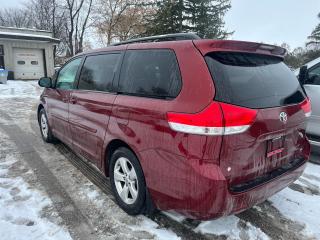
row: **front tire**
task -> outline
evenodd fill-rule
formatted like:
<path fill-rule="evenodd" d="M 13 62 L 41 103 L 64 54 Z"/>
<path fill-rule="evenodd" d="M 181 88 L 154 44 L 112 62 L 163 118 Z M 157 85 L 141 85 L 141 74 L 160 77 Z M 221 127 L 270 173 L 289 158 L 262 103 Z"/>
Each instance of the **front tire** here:
<path fill-rule="evenodd" d="M 134 153 L 125 147 L 121 147 L 113 153 L 110 161 L 109 174 L 113 193 L 119 206 L 126 212 L 131 215 L 137 215 L 143 212 L 146 200 L 146 185 L 144 175 L 142 169 L 138 160 Z"/>
<path fill-rule="evenodd" d="M 44 141 L 48 143 L 54 143 L 56 139 L 55 138 L 52 133 L 51 129 L 49 125 L 48 119 L 46 114 L 45 109 L 42 108 L 39 112 L 38 119 L 41 135 Z"/>

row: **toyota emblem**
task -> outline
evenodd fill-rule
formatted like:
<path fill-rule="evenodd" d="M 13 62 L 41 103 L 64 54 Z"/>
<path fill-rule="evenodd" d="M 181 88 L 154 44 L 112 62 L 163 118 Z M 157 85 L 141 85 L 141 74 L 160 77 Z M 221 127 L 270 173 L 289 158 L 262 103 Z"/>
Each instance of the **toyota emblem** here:
<path fill-rule="evenodd" d="M 288 119 L 288 117 L 286 113 L 285 112 L 281 112 L 279 116 L 281 122 L 286 123 Z"/>

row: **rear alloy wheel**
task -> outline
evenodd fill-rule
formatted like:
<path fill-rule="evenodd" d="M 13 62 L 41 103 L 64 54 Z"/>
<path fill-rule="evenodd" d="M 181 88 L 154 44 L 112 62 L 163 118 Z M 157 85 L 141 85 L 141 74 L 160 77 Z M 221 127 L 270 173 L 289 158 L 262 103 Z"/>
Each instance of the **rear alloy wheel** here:
<path fill-rule="evenodd" d="M 109 172 L 110 179 L 114 195 L 119 206 L 130 215 L 136 215 L 141 213 L 145 204 L 146 194 L 146 189 L 144 176 L 139 162 L 135 155 L 127 148 L 121 147 L 114 152 L 111 158 Z"/>
<path fill-rule="evenodd" d="M 43 140 L 48 143 L 53 143 L 55 141 L 55 137 L 53 135 L 49 125 L 47 116 L 44 109 L 41 109 L 39 113 L 39 120 L 38 118 L 40 130 Z"/>
<path fill-rule="evenodd" d="M 119 157 L 116 161 L 114 169 L 114 179 L 117 192 L 122 200 L 123 201 L 127 204 L 132 204 L 136 201 L 138 194 L 138 181 L 136 173 L 134 168 L 128 159 L 124 157 Z"/>
<path fill-rule="evenodd" d="M 44 137 L 45 138 L 49 137 L 48 136 L 48 125 L 46 117 L 44 114 L 42 114 L 40 120 L 40 125 L 42 133 L 42 134 Z"/>

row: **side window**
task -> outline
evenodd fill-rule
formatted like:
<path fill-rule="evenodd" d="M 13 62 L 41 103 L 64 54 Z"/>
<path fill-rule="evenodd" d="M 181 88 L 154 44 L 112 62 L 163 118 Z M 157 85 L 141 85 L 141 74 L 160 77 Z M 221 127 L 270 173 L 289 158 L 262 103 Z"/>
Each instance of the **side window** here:
<path fill-rule="evenodd" d="M 320 85 L 320 65 L 316 66 L 316 67 L 311 69 L 308 73 L 308 79 L 306 83 L 306 84 L 313 85 Z"/>
<path fill-rule="evenodd" d="M 179 66 L 175 55 L 172 50 L 156 49 L 152 50 L 129 50 L 126 52 L 121 73 L 119 85 L 119 91 L 124 93 L 141 96 L 160 98 L 164 98 L 168 97 L 173 98 L 179 94 L 181 87 L 181 80 Z"/>
<path fill-rule="evenodd" d="M 86 59 L 81 71 L 78 89 L 89 90 L 103 91 L 112 92 L 112 84 L 118 62 L 120 58 L 120 54 L 106 54 L 104 55 L 88 56 Z"/>
<path fill-rule="evenodd" d="M 59 72 L 59 74 L 57 78 L 56 88 L 61 89 L 67 89 L 65 90 L 73 89 L 73 85 L 75 80 L 79 65 L 81 64 L 82 58 L 78 58 L 74 60 L 73 60 L 65 65 Z"/>

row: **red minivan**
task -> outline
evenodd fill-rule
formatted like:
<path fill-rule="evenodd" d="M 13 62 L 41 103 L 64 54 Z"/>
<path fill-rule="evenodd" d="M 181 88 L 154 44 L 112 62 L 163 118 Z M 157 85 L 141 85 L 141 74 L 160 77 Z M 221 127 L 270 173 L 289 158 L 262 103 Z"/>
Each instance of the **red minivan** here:
<path fill-rule="evenodd" d="M 306 134 L 306 120 L 311 110 L 309 99 L 295 76 L 283 62 L 285 50 L 280 47 L 257 43 L 221 40 L 201 40 L 191 34 L 174 34 L 134 40 L 105 48 L 79 54 L 68 61 L 53 78 L 41 78 L 39 84 L 45 89 L 40 99 L 38 118 L 42 136 L 47 143 L 58 139 L 71 147 L 74 152 L 91 161 L 110 179 L 114 195 L 121 208 L 132 216 L 153 209 L 174 210 L 194 219 L 208 219 L 239 212 L 258 204 L 296 180 L 302 174 L 311 151 Z"/>

